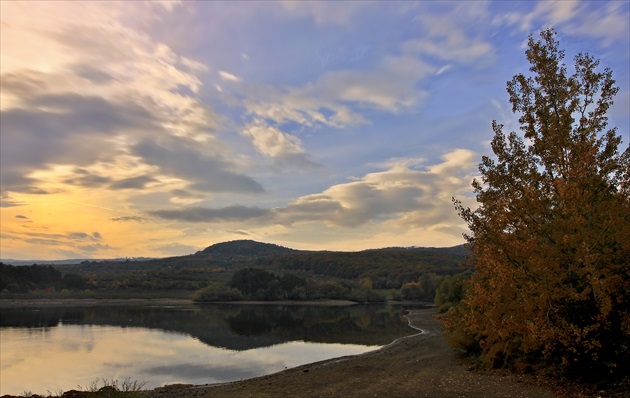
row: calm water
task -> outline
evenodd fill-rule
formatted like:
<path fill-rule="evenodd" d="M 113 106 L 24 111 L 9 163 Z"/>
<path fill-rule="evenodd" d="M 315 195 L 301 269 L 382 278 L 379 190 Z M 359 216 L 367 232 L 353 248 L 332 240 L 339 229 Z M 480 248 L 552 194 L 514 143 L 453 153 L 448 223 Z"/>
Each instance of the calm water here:
<path fill-rule="evenodd" d="M 87 387 L 98 378 L 122 380 L 126 378 L 146 383 L 144 388 L 154 388 L 165 384 L 182 383 L 204 384 L 230 381 L 254 377 L 315 361 L 373 350 L 402 336 L 415 333 L 404 317 L 407 309 L 399 306 L 359 305 L 344 307 L 257 305 L 193 305 L 164 307 L 115 307 L 2 309 L 0 315 L 0 394 L 45 393 Z"/>

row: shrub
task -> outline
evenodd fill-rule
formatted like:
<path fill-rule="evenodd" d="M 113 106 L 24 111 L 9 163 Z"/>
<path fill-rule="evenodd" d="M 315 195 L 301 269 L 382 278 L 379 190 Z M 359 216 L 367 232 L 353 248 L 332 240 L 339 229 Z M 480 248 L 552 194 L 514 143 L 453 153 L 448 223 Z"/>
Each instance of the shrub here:
<path fill-rule="evenodd" d="M 242 293 L 237 289 L 233 288 L 217 283 L 212 283 L 204 288 L 194 293 L 192 297 L 193 300 L 199 302 L 206 302 L 229 301 L 237 301 L 242 299 Z"/>

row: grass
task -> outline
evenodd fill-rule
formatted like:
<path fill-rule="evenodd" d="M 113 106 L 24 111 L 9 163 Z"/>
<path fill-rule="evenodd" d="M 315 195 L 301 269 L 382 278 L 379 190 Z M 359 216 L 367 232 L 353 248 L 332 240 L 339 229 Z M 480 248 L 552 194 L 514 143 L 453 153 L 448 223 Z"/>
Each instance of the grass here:
<path fill-rule="evenodd" d="M 78 390 L 72 390 L 65 392 L 60 391 L 55 393 L 48 392 L 47 398 L 59 397 L 78 398 L 140 398 L 146 395 L 143 389 L 146 383 L 133 380 L 127 378 L 122 381 L 111 379 L 102 378 L 97 378 L 86 387 L 78 386 Z M 25 391 L 20 397 L 43 398 L 41 395 L 34 394 L 29 391 Z"/>

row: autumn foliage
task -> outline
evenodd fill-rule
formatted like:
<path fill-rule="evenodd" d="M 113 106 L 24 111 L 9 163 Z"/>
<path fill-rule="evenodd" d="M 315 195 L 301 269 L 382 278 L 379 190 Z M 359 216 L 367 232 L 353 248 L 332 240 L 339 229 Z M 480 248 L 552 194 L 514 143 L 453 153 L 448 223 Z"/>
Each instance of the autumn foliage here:
<path fill-rule="evenodd" d="M 606 114 L 618 90 L 609 69 L 598 72 L 599 62 L 585 53 L 575 56 L 575 73 L 568 75 L 554 30 L 541 32 L 541 41 L 530 37 L 526 54 L 530 67 L 530 75 L 517 74 L 507 85 L 512 110 L 519 118 L 521 132 L 503 133 L 503 125 L 493 122 L 492 157 L 484 156 L 479 167 L 482 179 L 472 182 L 479 207 L 473 210 L 455 200 L 456 209 L 469 226 L 470 235 L 466 236 L 474 255 L 471 259 L 474 271 L 461 304 L 448 313 L 445 326 L 450 339 L 471 351 L 477 351 L 485 363 L 491 366 L 525 368 L 535 365 L 555 365 L 571 374 L 619 374 L 630 365 L 630 148 L 620 153 L 621 138 L 615 128 L 608 129 Z"/>

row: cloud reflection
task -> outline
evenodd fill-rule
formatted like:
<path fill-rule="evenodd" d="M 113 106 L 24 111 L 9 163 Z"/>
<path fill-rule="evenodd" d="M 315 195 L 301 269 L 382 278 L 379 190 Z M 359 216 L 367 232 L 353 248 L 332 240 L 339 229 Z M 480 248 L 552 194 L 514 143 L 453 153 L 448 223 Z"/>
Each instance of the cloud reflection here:
<path fill-rule="evenodd" d="M 2 348 L 1 368 L 3 377 L 0 394 L 19 394 L 27 390 L 40 393 L 86 387 L 97 379 L 122 380 L 128 378 L 146 383 L 145 388 L 152 388 L 171 383 L 188 383 L 197 384 L 223 382 L 254 377 L 329 358 L 361 353 L 377 348 L 372 346 L 294 342 L 267 347 L 242 351 L 236 351 L 209 346 L 190 336 L 183 334 L 138 328 L 106 326 L 86 326 L 61 324 L 57 327 L 49 328 L 44 340 L 40 334 L 17 328 L 3 328 L 1 332 Z"/>

